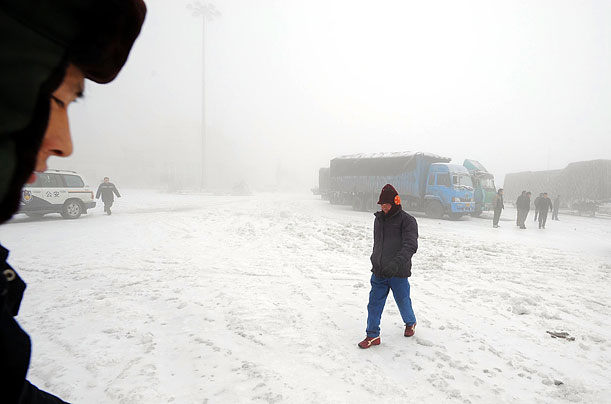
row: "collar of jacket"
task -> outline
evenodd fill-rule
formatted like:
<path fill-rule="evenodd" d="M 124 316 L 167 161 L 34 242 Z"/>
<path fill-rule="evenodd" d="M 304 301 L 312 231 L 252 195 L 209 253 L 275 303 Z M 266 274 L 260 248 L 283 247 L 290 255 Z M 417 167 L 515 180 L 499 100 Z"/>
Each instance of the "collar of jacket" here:
<path fill-rule="evenodd" d="M 6 262 L 8 258 L 9 251 L 1 245 L 0 246 L 0 262 Z"/>
<path fill-rule="evenodd" d="M 377 219 L 378 218 L 382 220 L 385 220 L 395 216 L 396 215 L 401 211 L 402 211 L 402 206 L 400 205 L 394 205 L 391 209 L 388 214 L 384 214 L 384 212 L 382 211 L 375 212 L 374 215 Z"/>
<path fill-rule="evenodd" d="M 8 251 L 0 245 L 0 302 L 2 303 L 0 310 L 7 310 L 13 316 L 17 316 L 26 285 L 13 269 L 6 261 L 8 257 Z"/>

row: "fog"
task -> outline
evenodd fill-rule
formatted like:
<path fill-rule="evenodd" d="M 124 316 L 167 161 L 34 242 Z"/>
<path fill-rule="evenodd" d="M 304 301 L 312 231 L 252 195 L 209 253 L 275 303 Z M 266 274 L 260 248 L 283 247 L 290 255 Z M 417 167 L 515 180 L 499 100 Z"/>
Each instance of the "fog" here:
<path fill-rule="evenodd" d="M 214 2 L 221 15 L 206 21 L 205 36 L 206 148 L 206 187 L 231 187 L 243 180 L 253 189 L 307 190 L 317 184 L 318 168 L 329 164 L 330 158 L 350 153 L 390 151 L 425 151 L 447 156 L 460 165 L 465 158 L 477 159 L 494 174 L 499 186 L 508 172 L 562 168 L 572 161 L 611 158 L 611 50 L 611 3 L 604 1 L 421 2 L 411 1 L 387 1 L 380 4 L 362 1 L 231 1 Z M 119 186 L 196 188 L 201 184 L 202 94 L 202 18 L 193 16 L 187 1 L 149 0 L 147 20 L 123 71 L 113 83 L 103 86 L 88 82 L 85 97 L 70 110 L 75 154 L 67 159 L 52 159 L 49 167 L 78 170 L 94 183 L 107 175 Z"/>

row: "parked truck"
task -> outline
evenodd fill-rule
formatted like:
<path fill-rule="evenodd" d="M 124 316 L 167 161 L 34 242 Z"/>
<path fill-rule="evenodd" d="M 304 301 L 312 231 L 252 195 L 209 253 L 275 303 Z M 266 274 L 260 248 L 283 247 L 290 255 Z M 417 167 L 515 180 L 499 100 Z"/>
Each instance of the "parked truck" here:
<path fill-rule="evenodd" d="M 321 196 L 323 200 L 329 200 L 329 194 L 330 176 L 329 171 L 330 171 L 328 167 L 324 167 L 319 169 L 319 182 L 318 191 Z"/>
<path fill-rule="evenodd" d="M 330 160 L 328 197 L 332 204 L 352 205 L 354 210 L 369 211 L 374 210 L 380 191 L 385 184 L 390 183 L 397 189 L 402 201 L 402 205 L 407 211 L 424 211 L 428 217 L 440 218 L 447 214 L 453 221 L 473 212 L 475 207 L 472 182 L 470 172 L 463 166 L 450 164 L 451 159 L 428 153 L 418 152 L 396 152 L 392 153 L 358 154 L 338 157 Z"/>
<path fill-rule="evenodd" d="M 479 161 L 466 159 L 462 165 L 470 172 L 473 184 L 475 206 L 474 211 L 470 214 L 474 217 L 478 217 L 485 211 L 489 211 L 493 210 L 493 200 L 497 190 L 496 189 L 494 181 L 494 175 L 488 172 L 484 166 Z"/>

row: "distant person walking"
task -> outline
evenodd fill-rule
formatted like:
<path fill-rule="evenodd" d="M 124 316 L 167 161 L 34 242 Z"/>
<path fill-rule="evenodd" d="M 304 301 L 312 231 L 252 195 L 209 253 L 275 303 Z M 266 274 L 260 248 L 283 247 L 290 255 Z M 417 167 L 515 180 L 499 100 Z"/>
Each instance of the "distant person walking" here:
<path fill-rule="evenodd" d="M 547 193 L 543 193 L 543 195 L 539 203 L 539 229 L 545 229 L 545 226 L 549 210 L 552 211 L 552 202 Z"/>
<path fill-rule="evenodd" d="M 526 194 L 526 193 L 525 189 L 517 199 L 515 204 L 517 211 L 516 222 L 516 226 L 520 226 L 520 213 L 518 208 L 519 204 L 522 199 Z"/>
<path fill-rule="evenodd" d="M 503 190 L 504 189 L 500 188 L 495 196 L 493 200 L 493 207 L 494 211 L 493 224 L 493 228 L 497 228 L 501 226 L 498 225 L 500 219 L 501 213 L 504 208 L 503 194 Z"/>
<path fill-rule="evenodd" d="M 539 204 L 544 194 L 542 193 L 541 192 L 537 198 L 535 198 L 534 203 L 535 208 L 534 221 L 537 221 L 538 216 L 539 212 Z"/>
<path fill-rule="evenodd" d="M 520 196 L 516 202 L 517 212 L 518 224 L 521 229 L 526 229 L 525 222 L 527 218 L 530 209 L 531 199 L 530 201 L 531 192 L 526 192 L 525 194 Z"/>
<path fill-rule="evenodd" d="M 104 206 L 104 210 L 108 215 L 112 215 L 111 208 L 114 202 L 114 195 L 120 198 L 121 196 L 118 191 L 115 185 L 109 181 L 109 177 L 104 177 L 104 182 L 99 185 L 96 196 L 96 199 L 99 199 L 101 195 Z"/>
<path fill-rule="evenodd" d="M 552 220 L 554 220 L 558 221 L 558 215 L 560 204 L 560 195 L 559 195 L 554 199 L 553 203 Z"/>
<path fill-rule="evenodd" d="M 388 184 L 383 187 L 378 202 L 381 206 L 381 211 L 375 212 L 374 229 L 374 242 L 371 260 L 373 273 L 370 278 L 371 288 L 369 296 L 366 338 L 357 345 L 364 349 L 380 344 L 380 323 L 381 317 L 389 291 L 392 290 L 397 305 L 405 326 L 404 337 L 412 337 L 415 332 L 416 320 L 412 307 L 410 295 L 410 285 L 408 279 L 411 275 L 411 259 L 418 249 L 418 226 L 415 218 L 402 210 L 401 201 L 395 188 Z"/>

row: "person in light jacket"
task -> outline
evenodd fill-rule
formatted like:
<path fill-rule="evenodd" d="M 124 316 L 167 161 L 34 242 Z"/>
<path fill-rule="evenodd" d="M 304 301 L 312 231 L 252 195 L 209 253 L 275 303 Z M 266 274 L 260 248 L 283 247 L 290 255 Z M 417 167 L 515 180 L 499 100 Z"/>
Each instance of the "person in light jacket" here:
<path fill-rule="evenodd" d="M 494 211 L 493 222 L 493 228 L 497 228 L 501 226 L 498 225 L 500 219 L 501 213 L 504 208 L 503 194 L 503 190 L 501 187 L 497 192 L 497 193 L 493 199 L 493 207 Z"/>

